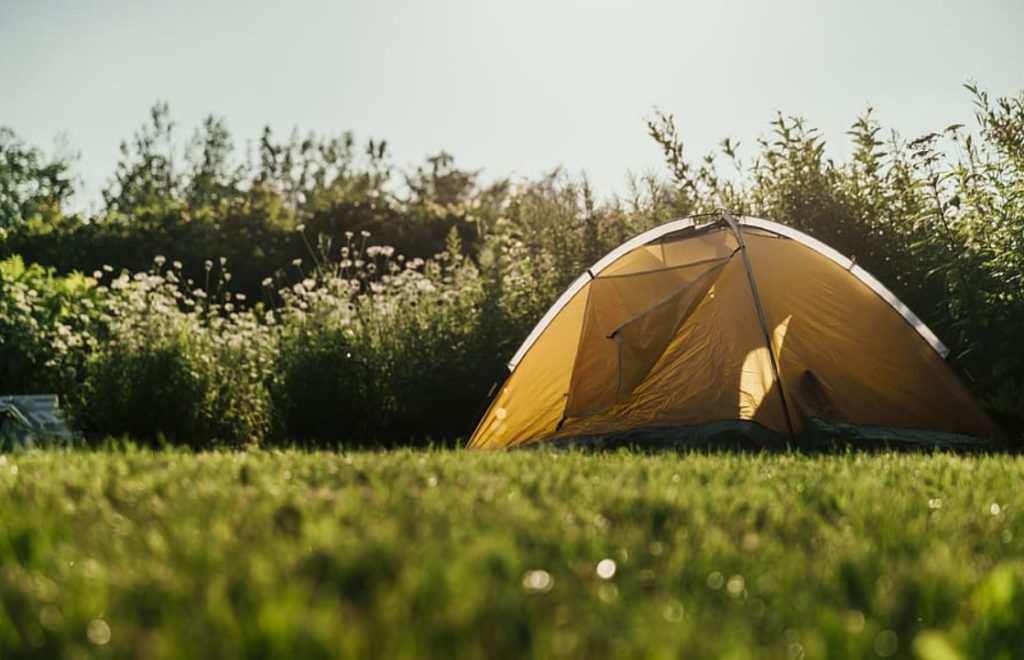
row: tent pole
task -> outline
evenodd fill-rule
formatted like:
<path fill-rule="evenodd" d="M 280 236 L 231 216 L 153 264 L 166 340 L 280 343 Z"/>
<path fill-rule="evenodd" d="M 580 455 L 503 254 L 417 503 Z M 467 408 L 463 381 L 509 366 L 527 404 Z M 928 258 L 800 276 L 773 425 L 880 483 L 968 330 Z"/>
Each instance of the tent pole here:
<path fill-rule="evenodd" d="M 764 312 L 749 258 L 745 241 L 737 223 L 728 209 L 722 209 L 722 217 L 733 231 L 736 237 L 743 260 L 749 284 L 766 346 L 768 350 L 770 362 L 786 422 L 791 438 L 795 440 L 796 436 L 779 371 L 778 364 L 771 338 L 766 317 Z"/>

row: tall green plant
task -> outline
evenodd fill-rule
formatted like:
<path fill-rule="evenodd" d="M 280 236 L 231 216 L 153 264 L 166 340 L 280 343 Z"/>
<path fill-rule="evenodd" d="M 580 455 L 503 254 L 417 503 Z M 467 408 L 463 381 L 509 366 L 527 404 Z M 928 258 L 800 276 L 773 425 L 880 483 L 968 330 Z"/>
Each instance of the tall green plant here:
<path fill-rule="evenodd" d="M 270 403 L 266 386 L 276 362 L 276 344 L 272 328 L 254 312 L 237 309 L 237 297 L 221 288 L 225 272 L 199 286 L 182 281 L 177 263 L 162 271 L 163 260 L 158 258 L 156 267 L 148 273 L 121 274 L 100 286 L 108 294 L 103 313 L 104 326 L 86 360 L 80 383 L 69 394 L 69 407 L 77 428 L 89 438 L 100 439 L 114 435 L 125 435 L 142 442 L 163 442 L 196 448 L 256 446 L 264 440 L 270 424 Z"/>

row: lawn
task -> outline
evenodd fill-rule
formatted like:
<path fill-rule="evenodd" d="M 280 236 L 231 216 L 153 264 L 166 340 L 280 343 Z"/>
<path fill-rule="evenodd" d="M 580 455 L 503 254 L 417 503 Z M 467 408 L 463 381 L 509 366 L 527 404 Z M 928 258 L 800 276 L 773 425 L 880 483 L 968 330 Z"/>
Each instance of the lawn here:
<path fill-rule="evenodd" d="M 457 451 L 329 453 L 269 452 L 203 453 L 131 452 L 33 452 L 0 456 L 0 657 L 218 657 L 660 657 L 811 658 L 834 657 L 1014 657 L 1024 648 L 1024 458 L 887 454 L 837 456 L 516 452 L 497 454 Z"/>

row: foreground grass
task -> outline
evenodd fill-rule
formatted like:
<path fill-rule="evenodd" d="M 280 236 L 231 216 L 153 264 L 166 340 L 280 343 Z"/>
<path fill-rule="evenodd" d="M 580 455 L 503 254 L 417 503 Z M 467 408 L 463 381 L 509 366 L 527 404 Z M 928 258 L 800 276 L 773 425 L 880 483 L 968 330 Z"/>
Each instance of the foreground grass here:
<path fill-rule="evenodd" d="M 0 657 L 283 657 L 509 656 L 780 657 L 1012 657 L 1024 649 L 1024 462 L 1019 458 L 885 455 L 821 457 L 730 455 L 594 455 L 522 452 L 501 455 L 463 452 L 178 454 L 42 453 L 0 456 Z"/>

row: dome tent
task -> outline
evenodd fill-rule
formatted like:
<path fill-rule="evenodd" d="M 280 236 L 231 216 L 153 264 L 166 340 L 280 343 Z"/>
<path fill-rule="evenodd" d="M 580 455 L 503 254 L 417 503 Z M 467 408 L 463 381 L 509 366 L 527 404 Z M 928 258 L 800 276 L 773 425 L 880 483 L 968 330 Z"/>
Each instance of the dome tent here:
<path fill-rule="evenodd" d="M 691 218 L 673 221 L 644 233 L 618 247 L 581 275 L 544 315 L 508 364 L 510 372 L 468 442 L 474 448 L 508 448 L 537 442 L 572 439 L 607 445 L 618 442 L 690 444 L 719 434 L 738 434 L 757 445 L 812 442 L 823 433 L 853 440 L 945 444 L 996 439 L 1000 433 L 944 360 L 948 350 L 918 317 L 870 274 L 830 247 L 794 229 L 770 221 L 722 213 L 718 219 L 699 225 Z"/>

